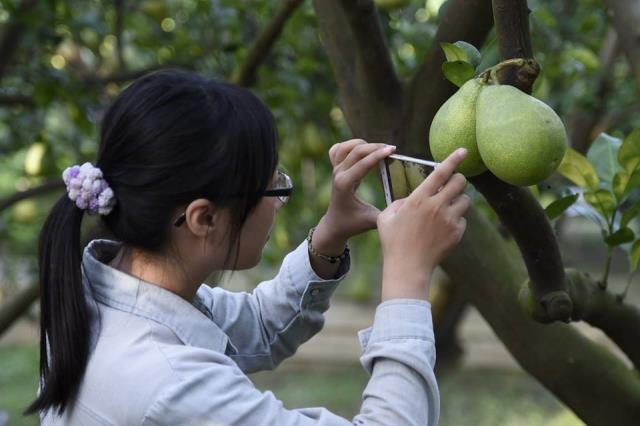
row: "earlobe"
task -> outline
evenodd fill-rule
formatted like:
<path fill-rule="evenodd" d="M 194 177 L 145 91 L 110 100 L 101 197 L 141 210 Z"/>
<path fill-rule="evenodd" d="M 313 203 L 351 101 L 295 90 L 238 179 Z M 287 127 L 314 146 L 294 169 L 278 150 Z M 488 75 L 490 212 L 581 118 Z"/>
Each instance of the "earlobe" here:
<path fill-rule="evenodd" d="M 188 228 L 196 237 L 205 237 L 211 234 L 216 227 L 219 215 L 219 211 L 209 200 L 203 199 L 196 199 L 187 206 L 185 213 L 185 221 Z"/>

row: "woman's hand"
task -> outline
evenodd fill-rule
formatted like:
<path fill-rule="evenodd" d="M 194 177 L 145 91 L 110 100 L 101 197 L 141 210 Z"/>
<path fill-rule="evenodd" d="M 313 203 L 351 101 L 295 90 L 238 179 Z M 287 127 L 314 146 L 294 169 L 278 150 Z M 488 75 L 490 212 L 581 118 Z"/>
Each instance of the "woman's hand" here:
<path fill-rule="evenodd" d="M 463 216 L 470 205 L 470 198 L 463 192 L 466 185 L 466 178 L 460 173 L 454 173 L 455 168 L 462 162 L 466 154 L 465 150 L 457 150 L 441 163 L 408 197 L 393 202 L 378 217 L 378 230 L 384 255 L 383 270 L 382 301 L 397 298 L 408 298 L 427 299 L 430 279 L 433 270 L 460 240 L 466 228 L 466 220 Z"/>
<path fill-rule="evenodd" d="M 377 218 L 380 212 L 377 208 L 357 198 L 356 191 L 361 181 L 369 171 L 377 166 L 379 162 L 396 150 L 394 146 L 376 143 L 367 143 L 361 139 L 352 139 L 332 146 L 329 152 L 330 161 L 333 166 L 332 192 L 329 206 L 327 211 L 320 221 L 314 234 L 313 241 L 314 248 L 323 254 L 336 255 L 342 253 L 346 239 L 376 227 Z M 329 252 L 323 252 L 323 248 Z"/>

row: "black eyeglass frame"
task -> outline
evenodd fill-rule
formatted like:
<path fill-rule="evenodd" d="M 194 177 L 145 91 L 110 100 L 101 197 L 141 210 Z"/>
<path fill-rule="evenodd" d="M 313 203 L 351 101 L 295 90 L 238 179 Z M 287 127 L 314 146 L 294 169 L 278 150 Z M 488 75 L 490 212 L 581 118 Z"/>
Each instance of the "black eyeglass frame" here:
<path fill-rule="evenodd" d="M 278 171 L 278 174 L 284 176 L 286 182 L 292 186 L 285 188 L 279 188 L 265 190 L 259 195 L 269 197 L 278 197 L 282 204 L 285 204 L 288 200 L 293 190 L 293 186 L 291 178 L 286 174 L 284 172 Z M 186 212 L 180 215 L 174 222 L 173 224 L 175 227 L 179 227 L 185 222 L 186 218 Z M 235 198 L 240 197 L 247 194 L 228 195 L 228 198 Z"/>

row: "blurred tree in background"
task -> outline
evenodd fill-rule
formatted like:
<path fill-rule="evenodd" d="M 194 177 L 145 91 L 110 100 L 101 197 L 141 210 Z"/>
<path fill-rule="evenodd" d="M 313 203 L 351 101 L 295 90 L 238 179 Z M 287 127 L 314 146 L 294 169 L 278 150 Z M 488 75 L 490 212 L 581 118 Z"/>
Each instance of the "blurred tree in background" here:
<path fill-rule="evenodd" d="M 602 132 L 608 132 L 610 140 L 622 139 L 639 126 L 640 46 L 629 41 L 631 28 L 640 28 L 640 11 L 633 0 L 529 0 L 529 25 L 519 35 L 500 31 L 500 2 L 481 0 L 380 0 L 372 1 L 158 0 L 129 1 L 0 0 L 0 177 L 0 304 L 21 312 L 36 296 L 36 243 L 39 229 L 50 206 L 62 193 L 61 173 L 67 166 L 95 160 L 100 115 L 116 94 L 136 77 L 160 68 L 179 67 L 251 87 L 272 109 L 280 130 L 280 163 L 292 175 L 296 188 L 290 203 L 280 211 L 265 259 L 275 265 L 287 251 L 298 245 L 326 208 L 330 193 L 331 170 L 326 153 L 332 144 L 355 136 L 374 142 L 395 142 L 403 153 L 427 158 L 427 131 L 433 114 L 455 89 L 439 71 L 444 58 L 439 43 L 466 40 L 482 50 L 481 70 L 504 59 L 505 40 L 525 34 L 541 70 L 532 88 L 534 95 L 554 108 L 565 122 L 573 148 L 584 155 Z M 520 252 L 495 229 L 528 239 L 505 220 L 515 211 L 541 211 L 538 201 L 533 209 L 528 195 L 499 186 L 489 178 L 472 181 L 478 190 L 467 239 L 443 267 L 452 281 L 475 304 L 520 363 L 588 423 L 602 424 L 602 410 L 593 409 L 593 400 L 618 401 L 620 419 L 628 419 L 640 393 L 636 371 L 579 338 L 563 324 L 540 325 L 529 320 L 516 301 L 517 290 L 527 274 L 543 279 L 522 266 Z M 352 241 L 355 265 L 350 294 L 359 300 L 376 299 L 381 260 L 375 232 Z M 565 196 L 569 182 L 556 175 L 533 191 L 550 200 Z M 369 177 L 360 188 L 362 197 L 381 207 L 384 203 L 376 176 Z M 504 193 L 515 195 L 511 213 L 495 208 Z M 608 371 L 613 378 L 597 389 L 598 375 Z M 8 309 L 0 310 L 0 330 L 12 315 Z M 637 306 L 624 306 L 632 311 L 622 322 L 631 318 L 638 324 Z M 637 369 L 637 342 L 628 354 Z M 575 305 L 582 307 L 575 293 L 568 289 Z M 589 362 L 606 365 L 590 370 Z M 540 354 L 555 349 L 548 360 Z M 590 371 L 581 383 L 575 378 Z M 528 4 L 517 0 L 512 8 Z M 608 326 L 617 331 L 621 322 Z M 565 276 L 553 277 L 561 284 Z"/>

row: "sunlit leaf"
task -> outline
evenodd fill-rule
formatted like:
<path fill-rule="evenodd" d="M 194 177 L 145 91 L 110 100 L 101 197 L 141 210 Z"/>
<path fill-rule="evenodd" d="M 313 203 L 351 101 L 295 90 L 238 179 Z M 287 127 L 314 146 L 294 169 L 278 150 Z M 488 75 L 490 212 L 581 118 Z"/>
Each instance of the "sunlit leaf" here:
<path fill-rule="evenodd" d="M 635 234 L 630 228 L 626 227 L 622 228 L 610 235 L 605 238 L 605 243 L 610 246 L 615 246 L 631 242 L 635 239 Z"/>
<path fill-rule="evenodd" d="M 444 52 L 448 62 L 455 62 L 457 61 L 470 62 L 467 53 L 464 48 L 455 44 L 443 42 L 440 45 Z"/>
<path fill-rule="evenodd" d="M 585 192 L 584 195 L 585 200 L 600 212 L 606 217 L 610 217 L 616 205 L 613 193 L 605 189 L 600 189 L 595 191 Z"/>
<path fill-rule="evenodd" d="M 549 220 L 553 220 L 559 216 L 572 205 L 573 205 L 578 198 L 580 194 L 573 194 L 561 198 L 553 202 L 545 208 L 545 212 Z"/>
<path fill-rule="evenodd" d="M 618 162 L 617 157 L 618 152 L 622 144 L 622 140 L 609 135 L 605 133 L 601 133 L 592 144 L 587 154 L 587 158 L 593 165 L 600 179 L 605 182 L 611 182 L 615 173 L 619 172 L 622 168 Z"/>
<path fill-rule="evenodd" d="M 451 62 L 446 62 L 442 64 L 442 71 L 446 78 L 454 84 L 459 87 L 463 85 L 467 81 L 474 77 L 475 73 L 473 66 L 467 62 L 461 61 L 455 61 Z"/>
<path fill-rule="evenodd" d="M 481 60 L 481 55 L 477 48 L 469 43 L 462 41 L 458 41 L 453 44 L 457 47 L 463 49 L 467 56 L 466 62 L 469 62 L 475 69 L 480 64 Z"/>
<path fill-rule="evenodd" d="M 618 202 L 620 202 L 636 188 L 640 187 L 640 167 L 630 177 L 626 170 L 621 170 L 614 176 L 612 184 L 612 188 Z"/>
<path fill-rule="evenodd" d="M 583 188 L 587 188 L 593 190 L 597 190 L 599 183 L 599 178 L 595 169 L 586 157 L 571 148 L 568 148 L 562 161 L 557 171 L 562 175 L 573 182 L 577 185 Z"/>
<path fill-rule="evenodd" d="M 626 137 L 619 150 L 618 155 L 618 160 L 619 162 L 629 174 L 631 174 L 640 167 L 640 129 L 635 129 Z"/>

